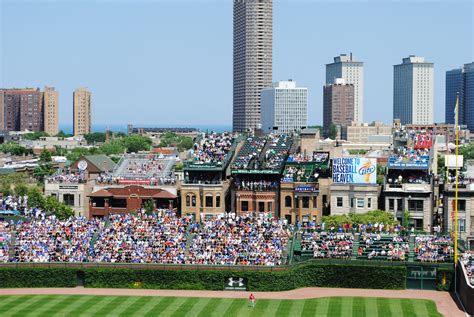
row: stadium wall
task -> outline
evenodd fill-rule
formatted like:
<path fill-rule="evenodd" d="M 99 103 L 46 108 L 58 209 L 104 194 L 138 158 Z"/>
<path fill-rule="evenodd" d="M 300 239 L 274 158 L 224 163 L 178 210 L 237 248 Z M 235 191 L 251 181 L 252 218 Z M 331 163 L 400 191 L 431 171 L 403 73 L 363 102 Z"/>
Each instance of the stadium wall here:
<path fill-rule="evenodd" d="M 24 287 L 73 287 L 79 285 L 94 288 L 129 288 L 162 289 L 223 290 L 225 282 L 230 278 L 236 279 L 243 278 L 249 291 L 278 291 L 289 290 L 304 287 L 334 287 L 380 289 L 405 289 L 407 270 L 405 266 L 361 265 L 353 265 L 329 264 L 316 261 L 309 261 L 290 268 L 279 270 L 253 270 L 229 268 L 218 269 L 199 269 L 172 267 L 165 269 L 161 268 L 149 268 L 143 265 L 140 269 L 134 268 L 89 268 L 77 266 L 58 268 L 47 268 L 27 267 L 23 268 L 5 267 L 0 268 L 0 275 L 1 287 L 7 288 Z"/>
<path fill-rule="evenodd" d="M 467 313 L 474 316 L 474 287 L 470 285 L 467 279 L 467 275 L 463 267 L 462 263 L 457 264 L 456 284 L 456 288 L 459 298 L 463 305 Z"/>

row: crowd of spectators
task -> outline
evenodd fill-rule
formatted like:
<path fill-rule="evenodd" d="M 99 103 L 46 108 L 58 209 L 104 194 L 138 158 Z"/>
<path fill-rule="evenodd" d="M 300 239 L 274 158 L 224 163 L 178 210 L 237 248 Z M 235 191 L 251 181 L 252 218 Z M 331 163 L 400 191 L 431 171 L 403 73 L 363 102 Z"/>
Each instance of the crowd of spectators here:
<path fill-rule="evenodd" d="M 24 212 L 28 207 L 28 196 L 26 195 L 20 196 L 16 196 L 8 195 L 8 196 L 0 198 L 1 209 L 4 210 L 17 210 L 21 212 Z"/>
<path fill-rule="evenodd" d="M 467 251 L 465 252 L 464 252 L 461 258 L 461 262 L 464 266 L 466 270 L 468 280 L 471 285 L 474 286 L 474 255 L 472 251 Z"/>
<path fill-rule="evenodd" d="M 350 233 L 339 232 L 323 231 L 312 229 L 305 229 L 302 234 L 301 243 L 301 251 L 313 251 L 313 258 L 328 258 L 349 259 L 352 255 L 354 236 Z"/>
<path fill-rule="evenodd" d="M 0 222 L 0 263 L 9 261 L 9 254 L 11 238 L 11 227 L 9 223 L 5 222 Z"/>
<path fill-rule="evenodd" d="M 414 249 L 415 255 L 417 260 L 424 262 L 447 262 L 451 260 L 453 256 L 454 252 L 453 244 L 453 240 L 450 236 L 434 235 L 429 235 L 425 236 L 419 236 L 415 237 L 415 244 Z"/>
<path fill-rule="evenodd" d="M 239 153 L 234 161 L 232 168 L 235 169 L 250 169 L 254 168 L 259 169 L 259 158 L 262 151 L 265 146 L 266 142 L 265 138 L 261 137 L 248 137 L 239 152 Z"/>
<path fill-rule="evenodd" d="M 255 181 L 242 179 L 236 179 L 235 183 L 236 187 L 239 190 L 254 191 L 265 191 L 274 190 L 278 189 L 278 182 L 274 181 L 264 180 Z"/>
<path fill-rule="evenodd" d="M 425 164 L 429 163 L 429 159 L 430 151 L 429 149 L 417 149 L 405 147 L 399 147 L 394 150 L 394 153 L 390 156 L 389 161 L 390 164 L 421 164 L 421 163 Z"/>
<path fill-rule="evenodd" d="M 75 184 L 77 183 L 81 183 L 85 181 L 85 174 L 83 173 L 62 173 L 58 174 L 55 174 L 47 178 L 47 181 L 51 183 L 71 183 Z"/>
<path fill-rule="evenodd" d="M 137 175 L 137 180 L 141 181 L 140 184 L 144 183 L 145 184 L 153 186 L 160 185 L 176 185 L 176 178 L 171 173 L 168 175 L 157 177 L 153 177 L 144 179 L 140 179 Z M 97 179 L 97 183 L 102 184 L 106 184 L 111 185 L 120 184 L 124 181 L 133 181 L 133 179 L 126 178 L 122 176 L 114 176 L 108 173 L 102 173 Z"/>
<path fill-rule="evenodd" d="M 360 244 L 358 251 L 358 257 L 370 259 L 380 259 L 398 261 L 406 261 L 410 247 L 409 246 L 409 236 L 400 235 L 388 236 L 383 236 L 379 233 L 375 234 L 369 233 L 360 234 L 359 244 Z"/>
<path fill-rule="evenodd" d="M 93 247 L 91 261 L 96 262 L 101 262 L 144 263 L 168 263 L 181 264 L 185 262 L 186 237 L 186 229 L 189 222 L 189 218 L 177 218 L 172 212 L 168 212 L 161 215 L 154 214 L 148 215 L 141 213 L 137 215 L 114 215 L 109 218 L 110 224 L 101 230 Z"/>
<path fill-rule="evenodd" d="M 59 220 L 54 216 L 50 216 L 43 219 L 35 219 L 29 222 L 21 222 L 16 225 L 16 236 L 14 250 L 15 255 L 12 261 L 15 262 L 84 262 L 90 260 L 91 240 L 94 234 L 99 230 L 99 220 L 87 220 L 84 218 L 71 218 L 67 220 Z"/>
<path fill-rule="evenodd" d="M 211 133 L 206 135 L 199 143 L 195 143 L 191 152 L 191 159 L 193 162 L 193 164 L 203 164 L 222 165 L 232 147 L 234 139 L 234 134 L 225 132 L 227 133 Z"/>
<path fill-rule="evenodd" d="M 329 153 L 323 152 L 314 152 L 313 154 L 307 155 L 306 155 L 302 153 L 298 153 L 290 154 L 287 159 L 287 162 L 312 162 L 321 163 L 328 162 L 329 158 Z"/>
<path fill-rule="evenodd" d="M 268 139 L 269 145 L 265 153 L 263 165 L 263 169 L 272 170 L 276 170 L 280 169 L 287 158 L 288 153 L 291 145 L 292 144 L 290 136 L 285 135 L 269 134 Z"/>
<path fill-rule="evenodd" d="M 291 235 L 290 231 L 283 221 L 274 220 L 266 218 L 234 217 L 231 216 L 227 217 L 216 217 L 208 220 L 203 223 L 192 226 L 191 231 L 194 236 L 189 251 L 189 255 L 186 263 L 193 264 L 244 265 L 274 266 L 283 264 L 284 259 L 283 255 L 288 239 Z"/>

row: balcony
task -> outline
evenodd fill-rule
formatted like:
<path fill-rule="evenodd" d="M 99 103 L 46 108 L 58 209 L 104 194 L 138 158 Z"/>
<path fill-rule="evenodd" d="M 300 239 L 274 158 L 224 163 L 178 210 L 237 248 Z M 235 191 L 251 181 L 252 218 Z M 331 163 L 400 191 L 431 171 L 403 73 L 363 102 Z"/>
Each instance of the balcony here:
<path fill-rule="evenodd" d="M 384 191 L 389 192 L 424 192 L 424 193 L 428 192 L 432 192 L 432 187 L 431 183 L 412 183 L 394 184 L 390 184 L 386 183 L 384 187 Z"/>

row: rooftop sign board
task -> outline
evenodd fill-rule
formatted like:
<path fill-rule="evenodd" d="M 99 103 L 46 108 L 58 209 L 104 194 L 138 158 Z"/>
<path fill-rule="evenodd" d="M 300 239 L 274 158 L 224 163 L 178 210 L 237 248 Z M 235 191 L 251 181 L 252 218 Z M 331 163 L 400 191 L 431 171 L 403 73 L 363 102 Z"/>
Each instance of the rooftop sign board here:
<path fill-rule="evenodd" d="M 376 159 L 372 158 L 334 158 L 332 168 L 332 177 L 333 183 L 342 184 L 376 184 Z"/>

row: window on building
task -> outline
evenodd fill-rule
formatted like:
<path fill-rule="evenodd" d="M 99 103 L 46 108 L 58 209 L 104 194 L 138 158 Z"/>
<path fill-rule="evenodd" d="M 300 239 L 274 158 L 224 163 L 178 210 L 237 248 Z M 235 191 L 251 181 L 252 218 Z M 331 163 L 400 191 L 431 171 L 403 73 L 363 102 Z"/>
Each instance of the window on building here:
<path fill-rule="evenodd" d="M 261 212 L 265 212 L 265 202 L 258 202 L 258 211 Z"/>
<path fill-rule="evenodd" d="M 462 211 L 462 212 L 466 211 L 466 200 L 458 200 L 458 211 Z"/>
<path fill-rule="evenodd" d="M 211 194 L 207 194 L 205 198 L 205 207 L 213 207 L 213 196 Z"/>
<path fill-rule="evenodd" d="M 219 208 L 220 206 L 220 196 L 218 193 L 216 196 L 216 207 Z"/>
<path fill-rule="evenodd" d="M 394 211 L 395 207 L 394 206 L 394 201 L 396 200 L 392 199 L 390 199 L 388 200 L 389 204 L 389 209 L 390 211 Z"/>
<path fill-rule="evenodd" d="M 458 232 L 466 232 L 466 220 L 464 219 L 458 219 Z"/>
<path fill-rule="evenodd" d="M 56 193 L 52 193 L 51 196 L 52 197 L 57 200 L 57 194 Z"/>
<path fill-rule="evenodd" d="M 242 201 L 241 204 L 242 208 L 241 208 L 243 212 L 249 211 L 249 202 L 247 201 Z"/>
<path fill-rule="evenodd" d="M 397 199 L 397 211 L 402 211 L 403 204 L 403 200 L 401 199 Z"/>
<path fill-rule="evenodd" d="M 368 208 L 372 208 L 372 198 L 368 198 L 367 202 L 367 206 Z"/>
<path fill-rule="evenodd" d="M 356 207 L 359 208 L 364 208 L 365 206 L 365 202 L 364 198 L 357 198 L 356 201 Z"/>
<path fill-rule="evenodd" d="M 291 195 L 290 197 L 289 195 L 285 197 L 285 207 L 291 208 L 292 206 L 292 200 Z"/>
<path fill-rule="evenodd" d="M 408 203 L 408 210 L 412 212 L 422 212 L 423 210 L 423 200 L 409 200 Z"/>
<path fill-rule="evenodd" d="M 309 208 L 309 197 L 303 197 L 302 200 L 302 204 L 303 206 L 301 207 L 305 208 Z"/>
<path fill-rule="evenodd" d="M 72 194 L 63 194 L 63 200 L 64 204 L 70 206 L 74 206 L 74 195 Z"/>
<path fill-rule="evenodd" d="M 189 207 L 190 206 L 190 202 L 191 200 L 190 195 L 187 195 L 186 198 L 186 206 Z"/>
<path fill-rule="evenodd" d="M 192 207 L 196 207 L 196 196 L 193 194 L 191 197 L 191 205 Z"/>
<path fill-rule="evenodd" d="M 343 199 L 344 198 L 340 197 L 335 198 L 337 199 L 337 207 L 343 207 Z"/>
<path fill-rule="evenodd" d="M 271 212 L 273 211 L 273 202 L 268 202 L 268 211 Z"/>

